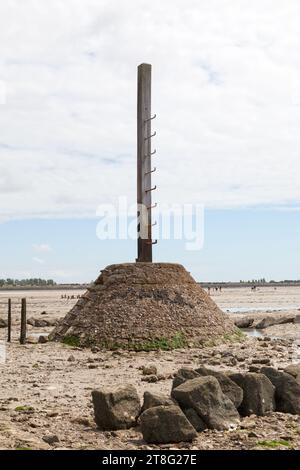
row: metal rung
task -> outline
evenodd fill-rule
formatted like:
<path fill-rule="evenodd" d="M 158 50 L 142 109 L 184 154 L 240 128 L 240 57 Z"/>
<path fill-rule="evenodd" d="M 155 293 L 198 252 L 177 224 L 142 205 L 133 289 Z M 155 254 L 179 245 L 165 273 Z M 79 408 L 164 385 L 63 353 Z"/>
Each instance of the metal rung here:
<path fill-rule="evenodd" d="M 146 244 L 149 245 L 154 245 L 158 244 L 158 240 L 153 241 L 155 242 L 150 241 L 152 242 L 147 241 Z"/>
<path fill-rule="evenodd" d="M 157 203 L 154 204 L 154 205 L 147 207 L 147 210 L 149 210 L 157 208 Z"/>
<path fill-rule="evenodd" d="M 145 175 L 151 174 L 155 172 L 156 172 L 156 166 L 154 169 L 150 171 L 145 173 Z"/>
<path fill-rule="evenodd" d="M 157 189 L 157 188 L 156 184 L 153 188 L 146 190 L 145 191 L 146 193 L 151 192 Z"/>
<path fill-rule="evenodd" d="M 145 120 L 144 122 L 146 123 L 150 121 L 155 119 L 157 116 L 155 113 L 154 116 L 150 118 Z"/>
<path fill-rule="evenodd" d="M 150 139 L 156 136 L 157 132 L 156 134 L 156 130 L 152 135 L 149 136 L 144 139 L 145 141 Z"/>

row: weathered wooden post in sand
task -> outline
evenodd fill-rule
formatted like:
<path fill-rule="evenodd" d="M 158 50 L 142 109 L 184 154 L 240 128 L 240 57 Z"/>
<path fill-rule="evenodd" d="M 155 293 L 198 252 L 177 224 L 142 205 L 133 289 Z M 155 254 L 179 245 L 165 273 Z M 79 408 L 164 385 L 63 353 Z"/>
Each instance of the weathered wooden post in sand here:
<path fill-rule="evenodd" d="M 156 134 L 156 132 L 152 134 L 151 125 L 152 121 L 157 115 L 151 116 L 151 76 L 152 68 L 150 64 L 142 63 L 138 68 L 138 89 L 137 122 L 137 208 L 138 214 L 138 253 L 137 262 L 152 262 L 152 245 L 158 242 L 152 242 L 152 191 L 156 189 L 156 186 L 152 188 L 152 175 L 156 170 L 156 168 L 152 169 L 152 165 L 151 160 L 156 151 L 152 152 L 152 139 Z"/>
<path fill-rule="evenodd" d="M 7 342 L 11 342 L 11 326 L 12 322 L 11 313 L 11 299 L 8 299 L 8 329 Z"/>
<path fill-rule="evenodd" d="M 21 325 L 20 340 L 20 344 L 23 345 L 26 343 L 26 302 L 26 298 L 24 298 L 22 299 L 21 312 Z"/>

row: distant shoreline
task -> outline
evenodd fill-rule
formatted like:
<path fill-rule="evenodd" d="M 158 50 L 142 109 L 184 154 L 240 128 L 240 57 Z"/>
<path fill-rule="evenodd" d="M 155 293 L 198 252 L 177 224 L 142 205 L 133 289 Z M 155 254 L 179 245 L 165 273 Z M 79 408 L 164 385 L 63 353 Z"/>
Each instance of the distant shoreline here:
<path fill-rule="evenodd" d="M 215 288 L 219 287 L 224 288 L 250 288 L 256 286 L 256 288 L 265 287 L 295 287 L 300 286 L 300 281 L 280 281 L 278 282 L 255 283 L 249 282 L 242 282 L 244 283 L 236 282 L 198 282 L 199 285 L 204 288 Z M 11 291 L 27 291 L 31 290 L 50 291 L 58 291 L 64 290 L 68 291 L 81 290 L 85 290 L 92 284 L 59 284 L 52 286 L 6 286 L 0 287 L 0 292 Z"/>

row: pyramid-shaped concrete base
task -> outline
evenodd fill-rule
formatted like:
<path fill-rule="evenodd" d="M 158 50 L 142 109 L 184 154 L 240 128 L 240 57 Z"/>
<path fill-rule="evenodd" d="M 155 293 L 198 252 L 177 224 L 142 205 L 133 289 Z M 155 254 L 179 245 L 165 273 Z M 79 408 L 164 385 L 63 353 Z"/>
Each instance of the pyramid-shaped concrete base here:
<path fill-rule="evenodd" d="M 96 345 L 105 348 L 152 349 L 190 346 L 199 346 L 211 340 L 221 339 L 236 334 L 236 329 L 231 321 L 218 307 L 205 291 L 200 287 L 186 270 L 180 264 L 156 263 L 132 263 L 111 265 L 104 269 L 99 277 L 61 322 L 56 327 L 50 336 L 52 340 L 63 341 L 84 346 Z"/>

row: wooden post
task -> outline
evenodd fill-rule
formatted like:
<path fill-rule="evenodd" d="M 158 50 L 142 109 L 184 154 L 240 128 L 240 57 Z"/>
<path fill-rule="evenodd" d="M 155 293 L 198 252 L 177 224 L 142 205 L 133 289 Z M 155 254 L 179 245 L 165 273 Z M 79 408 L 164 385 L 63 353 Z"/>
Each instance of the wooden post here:
<path fill-rule="evenodd" d="M 26 343 L 26 298 L 23 298 L 22 300 L 21 313 L 21 327 L 20 340 L 20 344 L 22 344 L 22 345 Z"/>
<path fill-rule="evenodd" d="M 8 334 L 7 341 L 10 342 L 11 342 L 11 325 L 12 321 L 11 314 L 11 299 L 8 299 Z"/>
<path fill-rule="evenodd" d="M 151 189 L 151 126 L 151 64 L 141 64 L 138 68 L 138 98 L 137 121 L 137 184 L 138 224 L 138 253 L 137 262 L 152 262 L 152 225 L 151 206 L 152 202 Z"/>

